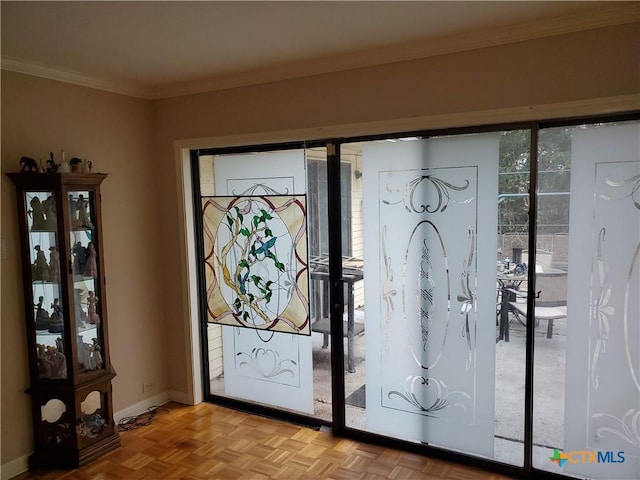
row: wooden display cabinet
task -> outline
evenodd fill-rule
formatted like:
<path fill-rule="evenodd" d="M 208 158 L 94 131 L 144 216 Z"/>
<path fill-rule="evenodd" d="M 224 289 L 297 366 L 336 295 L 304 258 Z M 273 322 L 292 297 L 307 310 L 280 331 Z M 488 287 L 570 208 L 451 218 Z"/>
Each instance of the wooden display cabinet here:
<path fill-rule="evenodd" d="M 23 272 L 25 317 L 30 377 L 30 388 L 26 391 L 31 395 L 34 441 L 34 452 L 30 459 L 30 467 L 75 467 L 86 463 L 120 446 L 120 441 L 113 418 L 111 382 L 115 375 L 110 361 L 105 282 L 102 251 L 101 206 L 100 186 L 106 174 L 47 173 L 8 173 L 16 187 Z"/>

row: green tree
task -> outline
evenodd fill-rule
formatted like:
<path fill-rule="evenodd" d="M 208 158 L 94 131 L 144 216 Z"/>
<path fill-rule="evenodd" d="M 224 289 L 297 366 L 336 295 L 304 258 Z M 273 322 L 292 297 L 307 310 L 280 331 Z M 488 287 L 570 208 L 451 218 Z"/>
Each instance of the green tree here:
<path fill-rule="evenodd" d="M 528 229 L 529 193 L 530 130 L 513 130 L 502 132 L 500 138 L 499 180 L 498 187 L 499 199 L 499 233 L 526 233 Z"/>
<path fill-rule="evenodd" d="M 540 130 L 538 141 L 538 192 L 542 195 L 538 196 L 538 233 L 553 233 L 566 232 L 568 225 L 571 151 L 571 129 L 565 127 Z M 530 156 L 530 130 L 513 130 L 501 132 L 500 143 L 499 180 L 499 233 L 524 233 L 528 231 Z"/>

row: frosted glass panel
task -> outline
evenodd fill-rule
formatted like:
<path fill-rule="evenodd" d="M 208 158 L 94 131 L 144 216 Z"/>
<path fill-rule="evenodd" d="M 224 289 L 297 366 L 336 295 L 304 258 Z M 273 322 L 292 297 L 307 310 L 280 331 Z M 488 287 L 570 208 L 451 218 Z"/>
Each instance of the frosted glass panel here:
<path fill-rule="evenodd" d="M 497 133 L 457 137 L 393 142 L 371 142 L 363 146 L 364 251 L 367 378 L 366 389 L 366 429 L 394 437 L 428 443 L 492 457 L 494 442 L 494 400 L 496 300 L 497 188 L 499 137 Z"/>
<path fill-rule="evenodd" d="M 577 129 L 572 132 L 572 156 L 567 335 L 565 430 L 564 472 L 599 479 L 640 479 L 640 253 L 640 127 L 635 124 Z M 586 456 L 575 452 L 591 452 Z"/>
<path fill-rule="evenodd" d="M 313 388 L 312 345 L 310 336 L 234 327 L 225 325 L 220 327 L 222 340 L 223 386 L 225 395 L 313 414 Z M 217 156 L 213 158 L 212 180 L 208 191 L 217 196 L 235 196 L 247 198 L 267 198 L 276 195 L 280 198 L 284 196 L 302 195 L 306 193 L 305 151 L 301 150 Z M 290 331 L 299 330 L 297 322 L 308 329 L 308 299 L 304 297 L 305 302 L 292 314 Z M 256 288 L 261 286 L 268 290 L 264 285 L 256 283 Z"/>

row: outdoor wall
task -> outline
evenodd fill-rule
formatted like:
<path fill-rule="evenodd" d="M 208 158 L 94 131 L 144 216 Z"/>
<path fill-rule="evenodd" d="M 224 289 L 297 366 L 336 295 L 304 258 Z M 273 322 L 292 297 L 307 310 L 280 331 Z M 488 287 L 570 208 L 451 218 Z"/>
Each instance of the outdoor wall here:
<path fill-rule="evenodd" d="M 6 258 L 2 259 L 1 349 L 2 387 L 1 395 L 2 464 L 18 459 L 32 452 L 30 397 L 24 393 L 29 384 L 24 310 L 15 189 L 4 173 L 19 171 L 18 161 L 22 155 L 45 160 L 51 150 L 57 156 L 63 148 L 68 158 L 76 156 L 92 160 L 94 171 L 109 173 L 102 186 L 105 272 L 107 280 L 107 302 L 111 347 L 111 360 L 118 375 L 113 382 L 113 403 L 115 412 L 168 389 L 168 370 L 170 352 L 165 343 L 165 315 L 162 295 L 163 245 L 159 239 L 167 230 L 159 199 L 160 191 L 155 183 L 152 149 L 152 107 L 151 102 L 58 82 L 2 71 L 1 236 L 6 245 Z M 154 390 L 143 395 L 141 386 L 143 381 L 155 384 Z"/>
<path fill-rule="evenodd" d="M 423 59 L 247 87 L 160 100 L 156 104 L 158 163 L 165 166 L 158 179 L 163 195 L 162 209 L 167 219 L 180 219 L 182 211 L 178 201 L 175 141 L 179 140 L 239 136 L 256 139 L 289 140 L 290 132 L 305 129 L 308 135 L 353 134 L 353 124 L 398 121 L 395 125 L 408 125 L 413 117 L 455 116 L 457 125 L 473 124 L 479 112 L 492 111 L 492 121 L 536 119 L 541 106 L 574 102 L 578 104 L 604 98 L 640 94 L 640 24 L 628 24 Z M 186 377 L 188 352 L 188 319 L 184 318 L 187 300 L 183 256 L 179 250 L 184 233 L 174 229 L 164 236 L 163 251 L 177 253 L 165 259 L 165 298 L 174 300 L 165 306 L 167 315 L 172 318 L 183 318 L 185 323 L 170 322 L 167 333 L 174 343 L 175 361 L 171 363 L 171 386 L 176 390 L 189 393 L 192 387 Z M 553 109 L 560 116 L 576 115 L 573 109 Z M 594 106 L 589 113 L 605 113 Z M 194 145 L 203 146 L 207 142 L 193 141 Z M 628 109 L 638 108 L 637 99 Z M 352 124 L 344 130 L 338 126 Z M 441 123 L 438 127 L 455 126 Z"/>

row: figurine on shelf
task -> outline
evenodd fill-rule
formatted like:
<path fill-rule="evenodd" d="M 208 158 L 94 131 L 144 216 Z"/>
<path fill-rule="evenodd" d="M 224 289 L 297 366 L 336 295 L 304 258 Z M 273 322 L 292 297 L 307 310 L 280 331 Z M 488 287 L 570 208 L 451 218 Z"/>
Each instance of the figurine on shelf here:
<path fill-rule="evenodd" d="M 55 231 L 57 228 L 57 224 L 56 211 L 55 200 L 53 196 L 49 196 L 42 204 L 43 209 L 45 217 L 44 224 L 44 229 L 50 231 Z"/>
<path fill-rule="evenodd" d="M 84 342 L 82 336 L 78 336 L 78 361 L 82 370 L 95 370 L 93 354 L 93 349 L 92 345 Z"/>
<path fill-rule="evenodd" d="M 52 321 L 49 326 L 48 331 L 50 333 L 62 333 L 64 330 L 64 326 L 63 322 L 53 323 Z"/>
<path fill-rule="evenodd" d="M 63 317 L 62 316 L 62 309 L 60 305 L 58 297 L 57 299 L 56 297 L 51 305 L 52 311 L 50 318 L 54 321 L 58 321 L 58 320 L 62 321 Z"/>
<path fill-rule="evenodd" d="M 47 346 L 40 344 L 36 344 L 37 352 L 38 373 L 40 378 L 63 379 L 67 378 L 66 363 L 66 356 L 55 347 L 51 346 Z"/>
<path fill-rule="evenodd" d="M 97 264 L 96 251 L 93 242 L 89 242 L 86 248 L 86 259 L 84 269 L 84 275 L 95 279 L 98 277 Z"/>
<path fill-rule="evenodd" d="M 93 413 L 89 414 L 82 413 L 81 421 L 76 428 L 77 434 L 80 436 L 93 438 L 98 436 L 104 429 L 106 425 L 106 422 L 103 417 L 100 408 Z"/>
<path fill-rule="evenodd" d="M 88 322 L 91 324 L 96 324 L 100 323 L 100 319 L 97 313 L 97 309 L 96 307 L 98 302 L 98 298 L 93 291 L 89 291 L 88 294 L 87 304 L 88 314 Z"/>
<path fill-rule="evenodd" d="M 62 379 L 67 378 L 66 371 L 66 360 L 65 356 L 54 347 L 50 346 L 47 349 L 46 353 L 50 361 L 51 371 L 51 379 Z"/>
<path fill-rule="evenodd" d="M 61 337 L 57 337 L 55 341 L 57 350 L 62 353 L 64 354 L 64 343 Z"/>
<path fill-rule="evenodd" d="M 52 375 L 52 363 L 47 354 L 46 347 L 41 344 L 36 344 L 37 352 L 37 361 L 39 377 L 42 378 L 50 378 Z"/>
<path fill-rule="evenodd" d="M 79 275 L 83 274 L 87 256 L 86 248 L 82 246 L 81 242 L 77 241 L 72 248 L 73 259 L 72 270 L 75 275 Z"/>
<path fill-rule="evenodd" d="M 43 296 L 39 296 L 37 304 L 33 304 L 36 309 L 35 320 L 35 326 L 36 330 L 48 330 L 50 326 L 50 316 L 43 307 L 44 298 Z"/>
<path fill-rule="evenodd" d="M 58 298 L 55 298 L 53 303 L 50 305 L 53 310 L 51 314 L 50 319 L 48 331 L 51 333 L 59 333 L 63 332 L 64 328 L 64 321 L 62 315 L 62 310 Z"/>
<path fill-rule="evenodd" d="M 49 281 L 56 282 L 60 281 L 60 255 L 55 246 L 52 246 L 48 248 L 50 252 L 49 271 Z"/>
<path fill-rule="evenodd" d="M 45 210 L 43 205 L 41 201 L 38 197 L 33 197 L 30 201 L 31 208 L 30 212 L 32 216 L 32 222 L 31 231 L 40 231 L 45 230 Z"/>
<path fill-rule="evenodd" d="M 89 217 L 89 201 L 84 198 L 83 194 L 79 194 L 77 202 L 78 220 L 78 226 L 84 228 L 95 229 Z"/>
<path fill-rule="evenodd" d="M 35 281 L 49 281 L 49 266 L 46 260 L 45 255 L 40 246 L 41 245 L 37 245 L 33 248 L 36 252 L 36 258 L 34 263 L 32 266 L 32 279 Z"/>
<path fill-rule="evenodd" d="M 92 163 L 93 162 L 86 160 L 88 159 L 84 159 L 82 165 L 82 173 L 88 174 L 91 173 Z"/>
<path fill-rule="evenodd" d="M 77 327 L 81 327 L 88 322 L 88 317 L 82 308 L 81 303 L 81 295 L 84 290 L 76 288 L 74 291 L 74 300 L 76 321 Z"/>
<path fill-rule="evenodd" d="M 78 228 L 78 224 L 77 215 L 78 211 L 77 200 L 70 193 L 69 198 L 69 212 L 71 224 L 72 229 L 73 228 Z"/>
<path fill-rule="evenodd" d="M 82 335 L 77 335 L 77 351 L 78 363 L 81 370 L 86 370 L 88 362 L 86 349 L 84 348 L 85 342 L 84 344 Z"/>
<path fill-rule="evenodd" d="M 93 356 L 93 360 L 94 368 L 97 369 L 101 369 L 103 366 L 103 361 L 101 353 L 101 347 L 99 343 L 97 338 L 93 338 L 92 340 Z"/>

